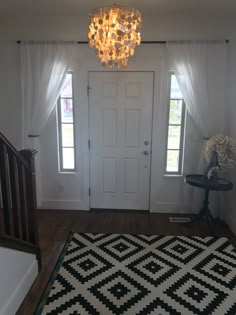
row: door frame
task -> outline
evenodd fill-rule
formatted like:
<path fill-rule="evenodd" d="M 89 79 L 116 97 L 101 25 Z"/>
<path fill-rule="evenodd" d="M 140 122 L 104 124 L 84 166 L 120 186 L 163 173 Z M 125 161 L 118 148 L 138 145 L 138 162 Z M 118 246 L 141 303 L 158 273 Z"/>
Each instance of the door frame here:
<path fill-rule="evenodd" d="M 150 212 L 156 212 L 158 208 L 162 209 L 166 204 L 165 200 L 160 202 L 157 192 L 162 182 L 169 179 L 164 178 L 160 181 L 161 174 L 158 170 L 164 162 L 164 158 L 160 152 L 165 146 L 165 137 L 163 124 L 166 118 L 166 113 L 165 106 L 160 106 L 167 103 L 167 82 L 168 78 L 167 73 L 169 68 L 168 61 L 164 52 L 165 48 L 158 45 L 139 46 L 134 57 L 130 58 L 128 67 L 129 71 L 146 72 L 154 72 L 153 103 L 153 122 L 152 126 L 154 134 L 152 132 L 152 156 L 151 165 L 150 208 Z M 72 70 L 76 73 L 78 80 L 78 84 L 79 118 L 79 124 L 82 125 L 83 132 L 81 136 L 80 155 L 82 168 L 80 173 L 82 185 L 81 190 L 81 207 L 78 209 L 88 211 L 90 207 L 89 186 L 90 188 L 89 152 L 88 148 L 89 132 L 89 120 L 87 88 L 89 80 L 89 72 L 94 72 L 113 71 L 103 67 L 95 55 L 91 48 L 85 45 L 79 45 L 80 53 L 73 63 Z M 170 181 L 173 182 L 179 181 L 178 178 Z M 120 69 L 117 71 L 127 71 L 127 69 Z"/>
<path fill-rule="evenodd" d="M 90 110 L 89 93 L 90 89 L 89 82 L 90 73 L 105 73 L 105 72 L 109 73 L 114 72 L 112 73 L 122 72 L 129 73 L 127 72 L 135 73 L 133 72 L 140 73 L 152 73 L 153 86 L 152 95 L 151 116 L 151 123 L 150 154 L 150 163 L 149 176 L 149 180 L 148 209 L 143 211 L 145 211 L 150 212 L 151 200 L 151 189 L 152 177 L 151 179 L 152 171 L 152 159 L 153 131 L 154 109 L 155 84 L 155 70 L 124 70 L 120 70 L 89 70 L 88 73 L 88 77 L 87 75 L 88 81 L 87 87 L 88 103 L 88 147 L 89 169 L 89 208 L 91 211 L 91 188 L 90 190 L 91 184 L 91 158 L 90 141 L 91 137 L 90 118 Z M 127 211 L 142 211 L 144 210 L 139 210 L 127 209 Z"/>

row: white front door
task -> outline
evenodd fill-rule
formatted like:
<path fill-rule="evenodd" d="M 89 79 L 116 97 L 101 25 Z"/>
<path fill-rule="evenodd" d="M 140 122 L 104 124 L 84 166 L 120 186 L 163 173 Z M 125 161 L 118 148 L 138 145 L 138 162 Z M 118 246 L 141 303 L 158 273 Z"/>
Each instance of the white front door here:
<path fill-rule="evenodd" d="M 91 191 L 90 204 L 90 208 L 119 209 L 126 209 L 149 210 L 150 170 L 151 135 L 152 127 L 153 83 L 153 72 L 112 72 L 89 72 L 89 108 L 90 140 L 90 187 Z"/>

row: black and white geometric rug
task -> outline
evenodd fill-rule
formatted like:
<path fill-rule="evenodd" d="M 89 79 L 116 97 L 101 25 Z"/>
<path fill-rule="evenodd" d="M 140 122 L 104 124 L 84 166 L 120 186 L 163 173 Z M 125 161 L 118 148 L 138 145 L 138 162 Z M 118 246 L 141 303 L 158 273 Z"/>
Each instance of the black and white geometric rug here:
<path fill-rule="evenodd" d="M 146 235 L 94 234 L 83 234 L 71 233 L 35 314 L 52 315 L 60 314 L 65 315 L 171 315 L 236 315 L 236 250 L 226 238 Z"/>

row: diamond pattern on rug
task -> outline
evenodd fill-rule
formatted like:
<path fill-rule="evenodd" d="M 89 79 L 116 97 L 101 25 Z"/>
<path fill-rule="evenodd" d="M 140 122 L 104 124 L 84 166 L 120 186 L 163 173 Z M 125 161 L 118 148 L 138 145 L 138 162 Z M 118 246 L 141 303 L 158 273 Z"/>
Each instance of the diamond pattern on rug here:
<path fill-rule="evenodd" d="M 205 237 L 193 236 L 189 236 L 191 237 L 187 237 L 186 240 L 188 239 L 192 239 L 191 240 L 196 242 L 200 244 L 208 246 L 214 244 L 217 239 L 216 237 L 210 236 Z"/>
<path fill-rule="evenodd" d="M 157 235 L 135 235 L 135 237 L 139 240 L 143 241 L 145 243 L 150 245 L 155 243 L 161 239 L 163 238 L 163 236 Z"/>
<path fill-rule="evenodd" d="M 134 242 L 130 235 L 130 238 L 124 235 L 119 235 L 106 242 L 101 245 L 99 245 L 100 250 L 101 249 L 109 255 L 120 262 L 130 257 L 135 254 L 140 252 L 143 248 L 138 242 Z"/>
<path fill-rule="evenodd" d="M 49 304 L 61 298 L 74 290 L 74 287 L 63 277 L 59 274 L 58 275 L 51 290 L 50 295 L 48 298 L 48 304 Z"/>
<path fill-rule="evenodd" d="M 75 236 L 70 243 L 68 247 L 67 253 L 68 254 L 66 255 L 71 254 L 80 250 L 81 250 L 81 249 L 86 247 L 86 245 L 78 239 L 77 240 L 77 236 Z"/>
<path fill-rule="evenodd" d="M 186 242 L 186 237 L 177 237 L 173 237 L 169 239 L 169 240 L 157 247 L 158 251 L 159 251 L 165 254 L 171 258 L 180 262 L 184 263 L 188 263 L 193 259 L 203 252 L 202 248 L 197 246 L 191 242 L 191 238 L 187 241 Z"/>
<path fill-rule="evenodd" d="M 166 303 L 162 301 L 158 298 L 155 298 L 151 303 L 144 307 L 144 309 L 137 314 L 140 315 L 161 315 L 182 315 L 181 313 L 176 310 Z"/>
<path fill-rule="evenodd" d="M 70 299 L 63 301 L 62 301 L 53 307 L 52 308 L 52 304 L 47 304 L 43 310 L 42 315 L 56 315 L 60 314 L 65 315 L 100 315 L 102 314 L 98 311 L 96 309 L 93 305 L 82 296 L 78 293 L 77 295 Z"/>
<path fill-rule="evenodd" d="M 119 271 L 104 279 L 89 289 L 99 300 L 107 306 L 111 313 L 117 315 L 122 314 L 126 311 L 130 309 L 137 303 L 145 297 L 149 292 L 147 288 L 133 279 L 123 272 Z"/>
<path fill-rule="evenodd" d="M 111 235 L 111 234 L 93 233 L 83 233 L 79 234 L 80 236 L 81 237 L 82 237 L 91 243 L 95 243 L 101 240 L 103 240 L 110 237 Z"/>
<path fill-rule="evenodd" d="M 227 311 L 226 315 L 235 315 L 236 313 L 236 301 L 230 308 L 228 312 Z"/>
<path fill-rule="evenodd" d="M 170 287 L 166 292 L 168 296 L 185 307 L 185 314 L 191 311 L 196 315 L 212 314 L 227 296 L 224 292 L 204 281 L 194 276 L 189 273 L 187 273 Z"/>
<path fill-rule="evenodd" d="M 130 264 L 126 266 L 133 271 L 136 274 L 143 278 L 147 281 L 156 286 L 160 285 L 163 281 L 165 281 L 177 272 L 179 269 L 178 267 L 167 260 L 162 258 L 159 256 L 153 253 L 149 253 L 145 255 L 144 255 L 136 260 L 135 260 Z"/>
<path fill-rule="evenodd" d="M 212 254 L 208 256 L 194 267 L 194 271 L 195 270 L 204 275 L 212 279 L 216 282 L 231 289 L 235 289 L 236 287 L 236 263 L 232 263 L 229 261 Z"/>
<path fill-rule="evenodd" d="M 112 264 L 94 251 L 90 250 L 80 255 L 77 255 L 70 259 L 65 261 L 62 266 L 72 275 L 83 284 L 90 280 L 104 272 L 108 271 L 112 266 Z"/>
<path fill-rule="evenodd" d="M 61 256 L 35 315 L 168 315 L 236 315 L 236 260 L 234 256 L 235 250 L 231 244 L 226 238 L 173 236 L 143 235 L 95 234 L 79 234 L 73 233 Z"/>
<path fill-rule="evenodd" d="M 225 241 L 217 250 L 219 252 L 233 259 L 234 260 L 236 260 L 236 250 L 232 245 L 226 238 Z"/>

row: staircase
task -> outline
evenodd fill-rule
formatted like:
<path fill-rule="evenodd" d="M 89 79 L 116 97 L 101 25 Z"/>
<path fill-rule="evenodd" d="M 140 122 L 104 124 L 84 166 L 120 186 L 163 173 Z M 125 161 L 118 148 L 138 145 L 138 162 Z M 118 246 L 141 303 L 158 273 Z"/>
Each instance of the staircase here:
<path fill-rule="evenodd" d="M 37 275 L 41 263 L 40 254 L 40 250 L 38 242 L 38 230 L 35 217 L 36 203 L 36 188 L 35 179 L 34 156 L 37 151 L 29 150 L 23 150 L 18 152 L 4 136 L 1 132 L 0 135 L 0 315 L 14 315 L 28 291 Z"/>

